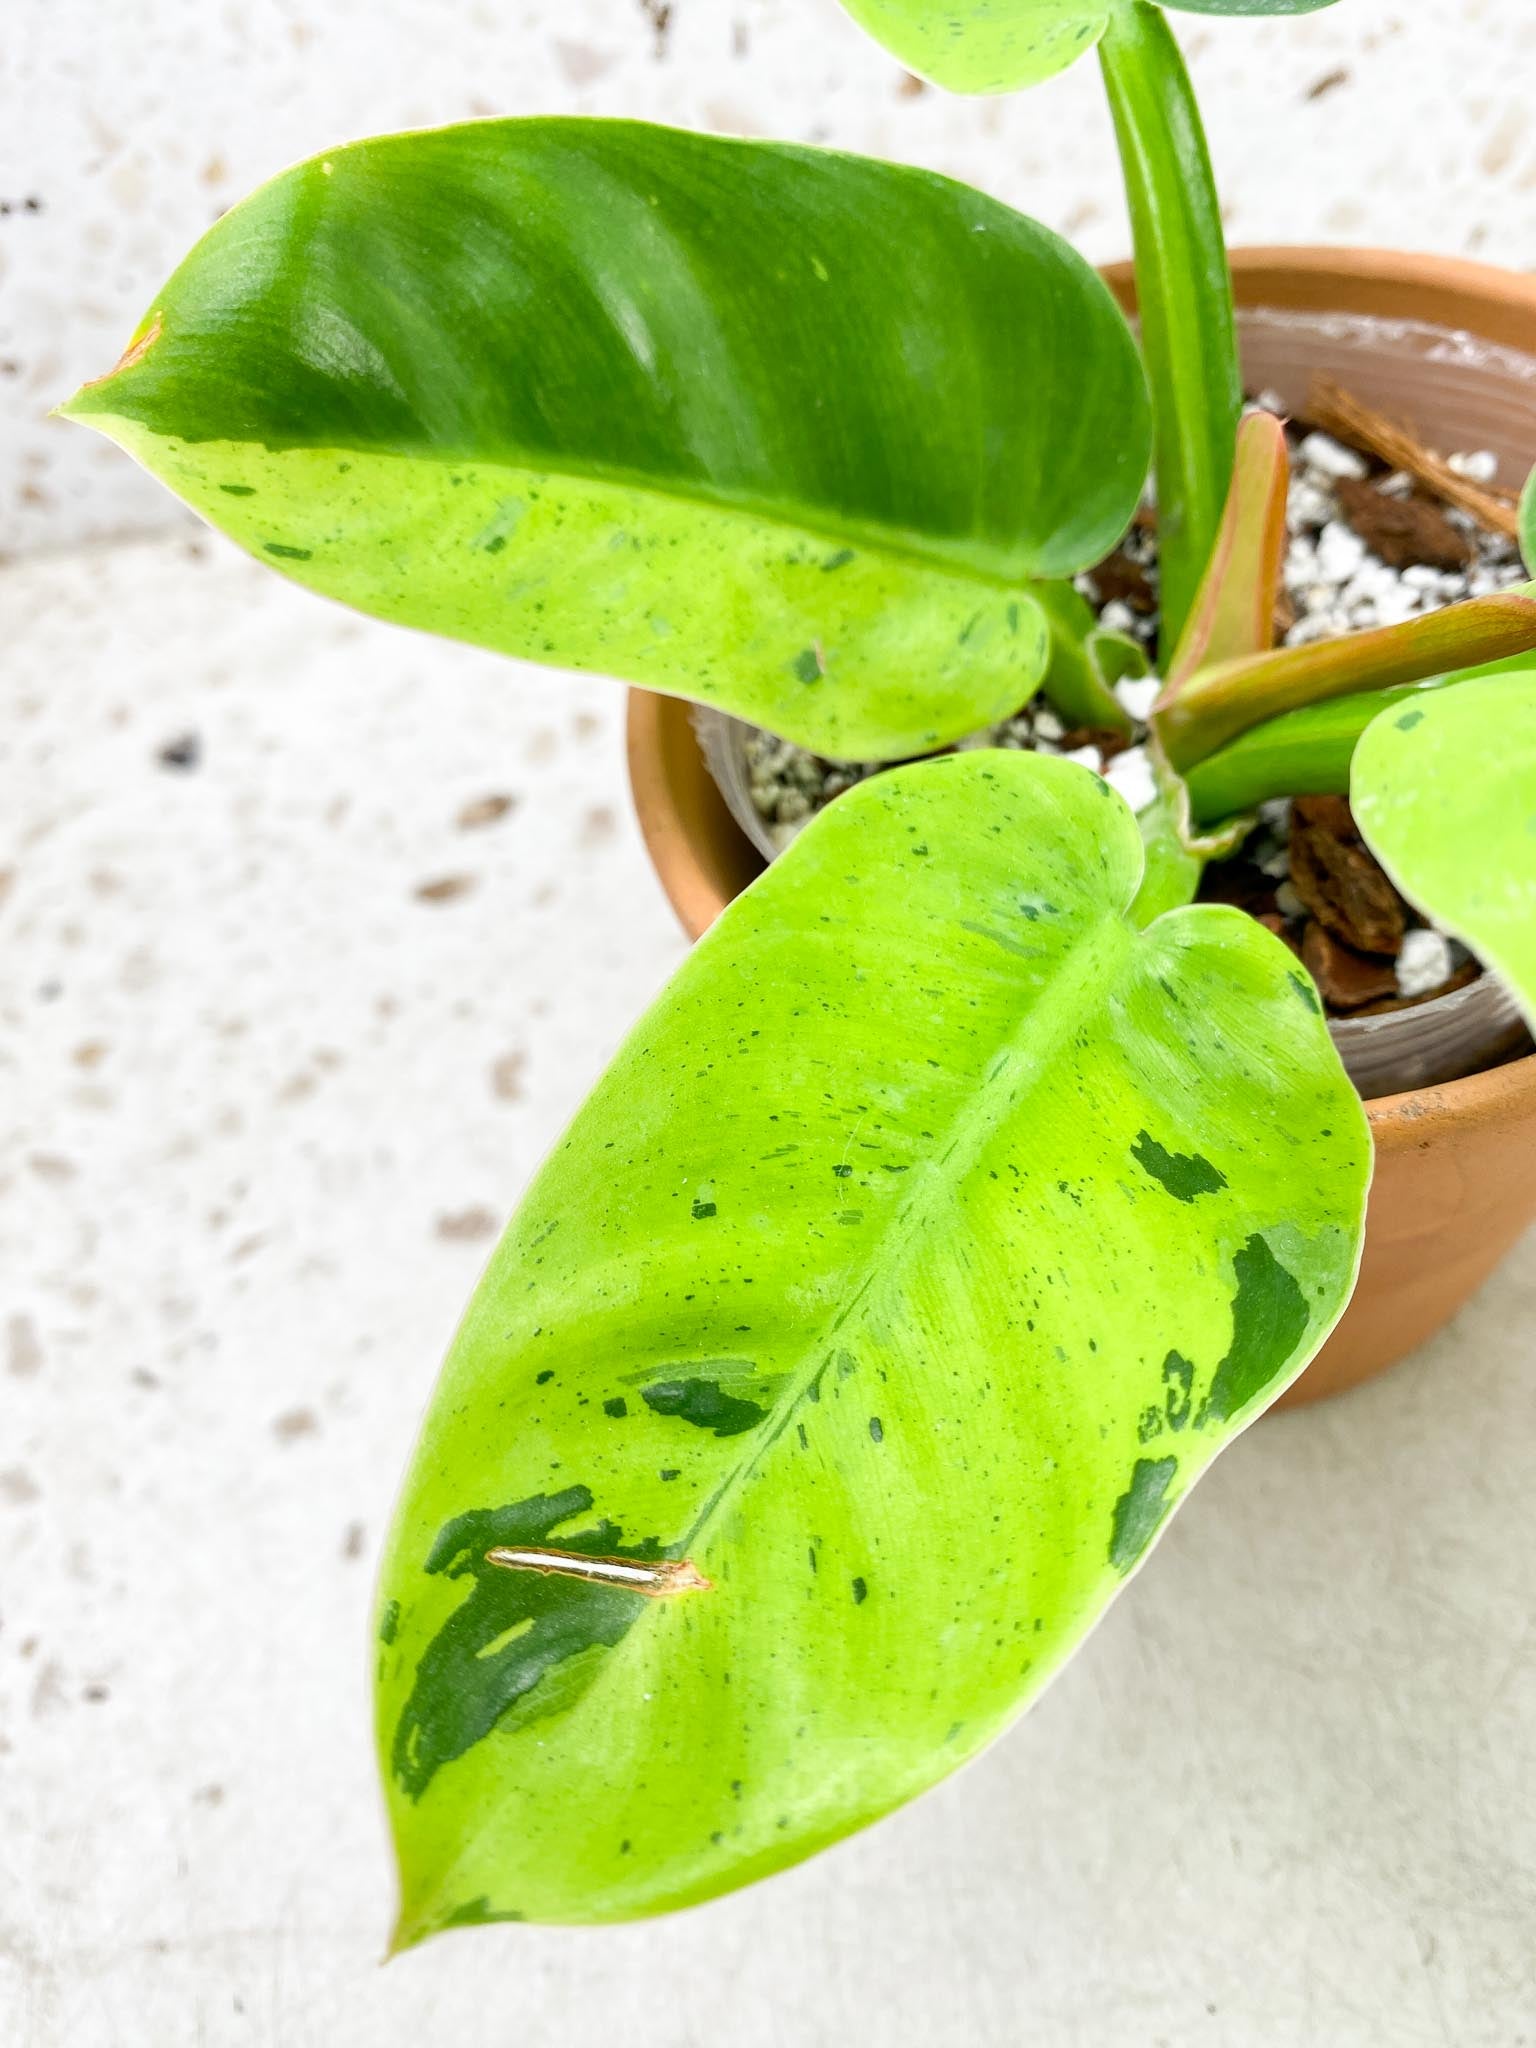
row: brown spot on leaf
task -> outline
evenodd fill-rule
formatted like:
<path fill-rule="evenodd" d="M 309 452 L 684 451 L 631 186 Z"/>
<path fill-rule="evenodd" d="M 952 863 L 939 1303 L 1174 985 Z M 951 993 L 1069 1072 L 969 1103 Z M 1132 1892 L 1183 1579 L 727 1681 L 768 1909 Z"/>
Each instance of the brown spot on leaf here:
<path fill-rule="evenodd" d="M 87 380 L 87 387 L 104 383 L 142 360 L 162 332 L 162 318 L 157 310 L 146 329 L 130 343 L 111 370 L 98 378 Z"/>

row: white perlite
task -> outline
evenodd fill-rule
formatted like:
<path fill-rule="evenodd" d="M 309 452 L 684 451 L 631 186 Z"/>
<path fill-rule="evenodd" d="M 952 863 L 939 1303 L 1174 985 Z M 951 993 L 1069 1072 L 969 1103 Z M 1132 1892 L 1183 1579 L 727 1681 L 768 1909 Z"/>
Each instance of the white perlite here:
<path fill-rule="evenodd" d="M 1455 957 L 1451 943 L 1442 933 L 1429 927 L 1411 929 L 1405 936 L 1396 965 L 1396 974 L 1399 993 L 1404 998 L 1422 997 L 1443 986 L 1455 972 Z"/>
<path fill-rule="evenodd" d="M 1357 457 L 1358 469 L 1341 467 L 1339 456 L 1352 454 L 1325 435 L 1309 434 L 1296 447 L 1288 501 L 1289 544 L 1284 573 L 1285 588 L 1296 615 L 1285 644 L 1301 646 L 1376 627 L 1396 625 L 1470 597 L 1493 594 L 1522 581 L 1524 573 L 1516 544 L 1483 528 L 1459 508 L 1446 508 L 1446 518 L 1471 544 L 1474 559 L 1466 570 L 1441 570 L 1426 564 L 1396 570 L 1376 556 L 1346 522 L 1334 487 L 1342 478 L 1364 477 L 1367 468 Z M 1487 450 L 1452 456 L 1449 464 L 1462 474 L 1486 483 L 1497 477 L 1497 457 Z M 1380 479 L 1375 488 L 1387 497 L 1404 497 L 1412 488 L 1412 480 L 1398 472 Z"/>
<path fill-rule="evenodd" d="M 1162 687 L 1162 679 L 1154 674 L 1143 678 L 1126 678 L 1115 684 L 1115 695 L 1122 708 L 1139 724 L 1144 724 L 1148 719 Z"/>
<path fill-rule="evenodd" d="M 1365 480 L 1370 468 L 1361 455 L 1326 434 L 1315 432 L 1306 436 L 1297 452 L 1301 465 L 1333 481 L 1344 479 Z"/>
<path fill-rule="evenodd" d="M 1149 754 L 1145 746 L 1139 745 L 1125 751 L 1107 763 L 1103 771 L 1106 780 L 1138 815 L 1154 801 L 1157 793 L 1155 778 Z"/>

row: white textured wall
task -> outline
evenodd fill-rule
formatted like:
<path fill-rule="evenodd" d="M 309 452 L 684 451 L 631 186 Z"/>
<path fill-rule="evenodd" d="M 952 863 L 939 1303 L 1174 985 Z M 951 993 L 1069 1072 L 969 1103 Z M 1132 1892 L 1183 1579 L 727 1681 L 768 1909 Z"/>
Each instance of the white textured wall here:
<path fill-rule="evenodd" d="M 1111 147 L 1092 63 L 1032 95 L 993 103 L 904 94 L 902 74 L 826 0 L 672 0 L 670 26 L 659 36 L 638 0 L 27 0 L 6 0 L 0 44 L 0 330 L 0 550 L 29 549 L 156 524 L 168 506 L 115 452 L 40 416 L 80 379 L 108 367 L 171 266 L 225 205 L 286 163 L 344 137 L 501 112 L 570 111 L 635 115 L 736 134 L 787 136 L 921 162 L 984 185 L 1072 236 L 1096 259 L 1123 253 L 1126 240 Z M 1205 101 L 1234 239 L 1366 240 L 1536 266 L 1536 43 L 1528 0 L 1349 0 L 1308 19 L 1262 23 L 1179 19 Z"/>

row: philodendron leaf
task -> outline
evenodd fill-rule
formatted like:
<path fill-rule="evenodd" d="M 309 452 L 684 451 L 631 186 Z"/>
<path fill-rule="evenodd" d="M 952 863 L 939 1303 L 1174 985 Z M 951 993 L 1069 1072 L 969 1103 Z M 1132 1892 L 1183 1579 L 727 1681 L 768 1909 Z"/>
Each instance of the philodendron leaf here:
<path fill-rule="evenodd" d="M 1435 921 L 1461 938 L 1508 982 L 1536 1023 L 1536 663 L 1522 670 L 1457 684 L 1390 705 L 1377 716 L 1356 746 L 1351 774 L 1351 807 L 1373 851 L 1408 898 Z"/>
<path fill-rule="evenodd" d="M 1130 810 L 1097 778 L 1062 760 L 980 751 L 874 777 L 833 804 L 715 925 L 619 1055 L 536 1181 L 483 1279 L 433 1401 L 388 1547 L 378 1657 L 378 1736 L 403 1885 L 398 1941 L 489 1918 L 610 1921 L 695 1902 L 790 1864 L 912 1797 L 987 1744 L 1046 1683 L 1141 1560 L 1168 1513 L 1216 1452 L 1295 1376 L 1342 1310 L 1355 1270 L 1370 1152 L 1363 1111 L 1335 1056 L 1310 983 L 1281 944 L 1234 910 L 1201 905 L 1131 928 L 1142 850 Z"/>
<path fill-rule="evenodd" d="M 1116 9 L 1130 12 L 1132 0 L 968 0 L 842 0 L 847 12 L 912 71 L 953 92 L 996 93 L 1031 85 L 1063 71 L 1099 41 Z M 1335 0 L 1162 0 L 1181 11 L 1224 16 L 1296 15 L 1318 11 Z"/>
<path fill-rule="evenodd" d="M 559 666 L 595 669 L 724 708 L 836 757 L 890 758 L 941 743 L 1010 713 L 1032 692 L 1047 662 L 1047 627 L 1026 583 L 1078 571 L 1105 552 L 1130 520 L 1147 467 L 1149 428 L 1143 376 L 1129 329 L 1104 285 L 1064 242 L 1005 207 L 940 176 L 823 151 L 710 138 L 630 122 L 490 121 L 344 147 L 283 174 L 220 220 L 171 279 L 117 370 L 64 408 L 108 433 L 250 551 L 311 587 L 382 617 Z"/>

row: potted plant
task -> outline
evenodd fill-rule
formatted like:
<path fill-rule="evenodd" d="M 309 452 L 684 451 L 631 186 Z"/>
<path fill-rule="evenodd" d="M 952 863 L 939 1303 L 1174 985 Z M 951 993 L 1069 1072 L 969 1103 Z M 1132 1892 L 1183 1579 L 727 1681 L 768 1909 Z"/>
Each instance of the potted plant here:
<path fill-rule="evenodd" d="M 302 583 L 391 619 L 716 704 L 828 756 L 909 761 L 851 787 L 719 919 L 623 1049 L 536 1181 L 472 1301 L 426 1422 L 389 1545 L 377 1632 L 378 1735 L 403 1884 L 397 1943 L 488 1919 L 614 1920 L 698 1901 L 798 1860 L 932 1784 L 1006 1727 L 1082 1640 L 1212 1456 L 1295 1380 L 1349 1301 L 1360 1251 L 1372 1145 L 1311 977 L 1282 940 L 1236 906 L 1192 902 L 1204 869 L 1246 840 L 1251 800 L 1348 781 L 1359 823 L 1405 890 L 1531 1000 L 1531 784 L 1536 598 L 1520 587 L 1346 639 L 1272 648 L 1287 496 L 1284 428 L 1242 408 L 1219 228 L 1192 103 L 1162 14 L 1138 0 L 947 6 L 862 0 L 857 11 L 915 62 L 962 85 L 1020 83 L 1101 34 L 1137 210 L 1141 350 L 1107 286 L 1058 238 L 981 195 L 931 175 L 826 153 L 583 120 L 489 122 L 341 148 L 281 176 L 219 222 L 168 284 L 116 369 L 65 408 L 114 436 L 222 529 Z M 1032 750 L 940 750 L 1035 698 L 1116 722 L 1147 649 L 1083 605 L 1069 580 L 1104 559 L 1136 515 L 1155 434 L 1164 641 L 1136 809 L 1087 766 Z M 1292 5 L 1210 0 L 1205 12 L 1292 12 Z"/>

